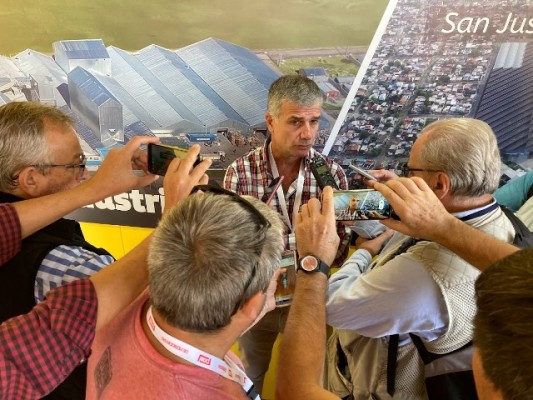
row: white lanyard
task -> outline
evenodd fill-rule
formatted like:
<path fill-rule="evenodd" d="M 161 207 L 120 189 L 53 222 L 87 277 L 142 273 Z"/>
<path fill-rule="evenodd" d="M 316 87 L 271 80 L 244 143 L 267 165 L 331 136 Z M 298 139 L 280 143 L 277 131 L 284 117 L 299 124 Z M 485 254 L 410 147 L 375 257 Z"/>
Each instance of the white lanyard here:
<path fill-rule="evenodd" d="M 227 355 L 223 361 L 217 357 L 194 347 L 164 332 L 156 323 L 152 313 L 152 305 L 147 310 L 146 318 L 148 327 L 159 343 L 165 347 L 169 352 L 199 367 L 210 370 L 226 378 L 234 381 L 240 384 L 250 399 L 260 400 L 260 396 L 256 392 L 252 382 L 240 368 Z"/>
<path fill-rule="evenodd" d="M 305 169 L 304 166 L 304 160 L 302 160 L 300 164 L 296 188 L 295 201 L 293 206 L 292 221 L 295 221 L 302 201 Z M 285 223 L 290 228 L 290 232 L 294 232 L 294 227 L 289 216 L 288 208 L 282 186 L 279 186 L 276 192 L 277 199 L 282 213 L 282 217 Z M 273 180 L 280 176 L 271 149 L 271 143 L 269 144 L 268 151 L 269 160 L 272 170 Z"/>

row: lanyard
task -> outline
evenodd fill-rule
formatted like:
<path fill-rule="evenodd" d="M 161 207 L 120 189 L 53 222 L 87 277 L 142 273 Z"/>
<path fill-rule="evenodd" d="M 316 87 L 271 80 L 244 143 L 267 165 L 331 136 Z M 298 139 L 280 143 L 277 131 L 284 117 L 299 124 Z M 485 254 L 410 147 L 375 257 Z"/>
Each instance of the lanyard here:
<path fill-rule="evenodd" d="M 279 186 L 276 191 L 277 198 L 282 214 L 282 218 L 287 226 L 289 227 L 291 232 L 294 232 L 294 227 L 291 221 L 295 221 L 302 202 L 305 169 L 304 164 L 304 160 L 301 160 L 297 181 L 295 199 L 293 207 L 292 219 L 289 218 L 289 209 L 286 202 L 282 186 Z M 279 177 L 279 173 L 271 149 L 271 142 L 268 148 L 269 161 L 271 166 L 273 178 L 275 179 Z"/>
<path fill-rule="evenodd" d="M 160 344 L 164 346 L 166 350 L 179 357 L 199 367 L 210 370 L 226 378 L 234 381 L 240 384 L 251 400 L 260 400 L 260 396 L 256 392 L 252 382 L 240 368 L 227 356 L 222 360 L 216 357 L 182 341 L 164 332 L 156 323 L 152 313 L 152 305 L 147 310 L 146 318 L 149 329 Z"/>

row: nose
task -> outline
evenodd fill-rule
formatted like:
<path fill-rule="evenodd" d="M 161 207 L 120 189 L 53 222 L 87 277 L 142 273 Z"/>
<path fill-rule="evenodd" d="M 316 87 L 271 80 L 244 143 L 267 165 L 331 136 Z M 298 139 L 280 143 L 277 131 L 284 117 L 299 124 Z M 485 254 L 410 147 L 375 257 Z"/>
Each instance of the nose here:
<path fill-rule="evenodd" d="M 305 122 L 302 126 L 300 134 L 300 137 L 305 140 L 309 140 L 313 138 L 314 134 L 314 129 L 310 122 Z"/>

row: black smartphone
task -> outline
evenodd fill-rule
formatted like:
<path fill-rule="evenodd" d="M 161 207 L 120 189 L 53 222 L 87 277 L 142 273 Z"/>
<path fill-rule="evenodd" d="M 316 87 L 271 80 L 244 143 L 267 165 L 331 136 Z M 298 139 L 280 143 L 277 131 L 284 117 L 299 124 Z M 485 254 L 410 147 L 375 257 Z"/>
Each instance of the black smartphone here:
<path fill-rule="evenodd" d="M 339 188 L 332 174 L 331 175 L 330 167 L 326 161 L 322 157 L 316 156 L 311 161 L 311 170 L 320 188 L 322 189 L 328 185 L 334 189 L 339 189 Z"/>
<path fill-rule="evenodd" d="M 351 169 L 358 173 L 360 175 L 367 179 L 372 180 L 376 180 L 376 178 L 370 174 L 370 173 L 363 169 L 359 167 L 352 164 L 350 164 L 349 167 Z"/>
<path fill-rule="evenodd" d="M 149 143 L 148 146 L 148 169 L 151 173 L 162 176 L 165 175 L 169 165 L 172 160 L 177 157 L 182 159 L 186 156 L 188 149 L 169 145 Z M 194 164 L 195 167 L 201 160 L 200 154 Z"/>
<path fill-rule="evenodd" d="M 337 221 L 377 220 L 391 218 L 392 216 L 392 208 L 384 196 L 378 191 L 371 189 L 363 189 L 359 190 L 344 190 L 334 191 L 333 195 L 334 201 L 335 216 Z"/>

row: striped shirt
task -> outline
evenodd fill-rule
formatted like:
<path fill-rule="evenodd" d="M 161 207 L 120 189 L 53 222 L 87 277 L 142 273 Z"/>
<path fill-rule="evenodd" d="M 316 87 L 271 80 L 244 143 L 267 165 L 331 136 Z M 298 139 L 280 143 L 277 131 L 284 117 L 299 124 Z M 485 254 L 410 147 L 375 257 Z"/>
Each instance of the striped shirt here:
<path fill-rule="evenodd" d="M 43 260 L 37 273 L 35 282 L 34 293 L 36 303 L 41 302 L 49 290 L 62 286 L 77 279 L 87 278 L 100 270 L 106 266 L 114 262 L 113 256 L 105 255 L 99 255 L 81 247 L 61 245 L 49 252 Z"/>

